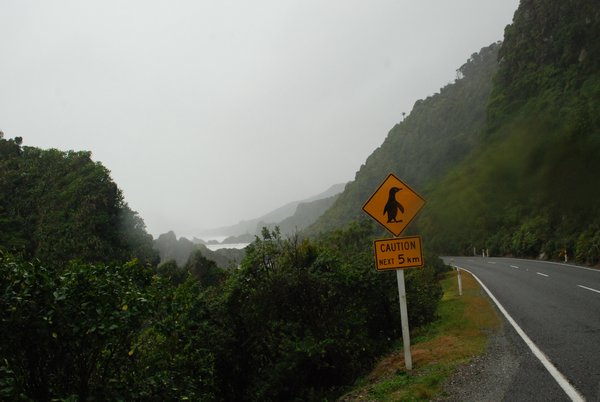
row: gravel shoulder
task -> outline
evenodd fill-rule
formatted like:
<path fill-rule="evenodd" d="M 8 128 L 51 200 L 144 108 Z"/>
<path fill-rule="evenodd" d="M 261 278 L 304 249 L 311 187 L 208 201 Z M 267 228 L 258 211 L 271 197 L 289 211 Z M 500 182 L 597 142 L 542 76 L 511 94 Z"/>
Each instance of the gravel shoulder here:
<path fill-rule="evenodd" d="M 490 336 L 486 350 L 481 356 L 475 357 L 466 365 L 459 368 L 448 380 L 444 386 L 442 396 L 434 401 L 455 402 L 476 401 L 480 402 L 497 401 L 569 401 L 569 399 L 511 326 L 497 309 L 495 309 L 501 320 L 501 327 Z"/>

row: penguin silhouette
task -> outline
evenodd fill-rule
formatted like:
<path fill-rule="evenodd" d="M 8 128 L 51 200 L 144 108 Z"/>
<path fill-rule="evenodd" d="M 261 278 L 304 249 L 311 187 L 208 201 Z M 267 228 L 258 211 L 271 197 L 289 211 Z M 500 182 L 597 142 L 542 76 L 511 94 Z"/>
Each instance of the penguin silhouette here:
<path fill-rule="evenodd" d="M 390 223 L 398 222 L 402 222 L 402 220 L 396 220 L 398 209 L 404 214 L 404 207 L 397 201 L 395 197 L 396 193 L 400 191 L 402 188 L 392 187 L 389 192 L 388 200 L 384 208 L 383 215 L 387 214 L 388 218 L 387 222 Z"/>

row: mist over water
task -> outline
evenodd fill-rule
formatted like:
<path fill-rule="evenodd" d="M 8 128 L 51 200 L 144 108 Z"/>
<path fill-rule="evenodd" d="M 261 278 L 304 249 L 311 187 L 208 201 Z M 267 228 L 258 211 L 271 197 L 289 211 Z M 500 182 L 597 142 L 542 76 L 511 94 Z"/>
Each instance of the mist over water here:
<path fill-rule="evenodd" d="M 205 246 L 209 249 L 209 250 L 214 251 L 221 249 L 233 248 L 236 249 L 242 249 L 248 246 L 251 243 L 234 243 L 230 244 L 209 244 Z"/>

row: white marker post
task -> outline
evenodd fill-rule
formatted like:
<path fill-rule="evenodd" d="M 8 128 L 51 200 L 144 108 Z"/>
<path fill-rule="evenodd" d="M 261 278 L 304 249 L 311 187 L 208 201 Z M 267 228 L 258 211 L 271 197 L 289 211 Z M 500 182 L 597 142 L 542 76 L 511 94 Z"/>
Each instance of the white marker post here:
<path fill-rule="evenodd" d="M 461 272 L 460 268 L 456 266 L 457 271 L 458 285 L 459 292 L 459 296 L 462 296 L 462 285 Z"/>
<path fill-rule="evenodd" d="M 398 287 L 400 308 L 401 316 L 401 320 L 403 343 L 405 361 L 405 365 L 407 370 L 412 370 L 412 357 L 410 347 L 410 337 L 408 320 L 407 305 L 406 293 L 405 286 L 404 271 L 400 269 L 396 270 L 397 276 Z"/>

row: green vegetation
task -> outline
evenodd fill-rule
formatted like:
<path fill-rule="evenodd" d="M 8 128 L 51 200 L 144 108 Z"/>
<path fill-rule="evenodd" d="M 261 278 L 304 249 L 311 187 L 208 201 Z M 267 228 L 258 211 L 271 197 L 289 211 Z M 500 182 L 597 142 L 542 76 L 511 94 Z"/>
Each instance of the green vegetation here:
<path fill-rule="evenodd" d="M 143 221 L 125 202 L 121 192 L 111 179 L 108 170 L 99 163 L 91 161 L 91 152 L 60 151 L 55 149 L 43 150 L 33 147 L 22 147 L 22 138 L 4 139 L 0 134 L 0 248 L 28 259 L 37 258 L 48 263 L 62 264 L 72 260 L 109 263 L 127 261 L 134 258 L 150 263 L 156 263 L 158 255 L 152 248 L 152 237 L 146 233 Z"/>
<path fill-rule="evenodd" d="M 38 262 L 27 262 L 4 255 L 0 255 L 1 283 L 0 333 L 3 341 L 0 345 L 0 396 L 3 400 L 88 400 L 140 399 L 167 400 L 179 399 L 185 396 L 195 400 L 209 400 L 214 394 L 214 358 L 212 352 L 214 342 L 221 342 L 218 330 L 223 327 L 218 316 L 213 317 L 198 282 L 190 278 L 177 287 L 166 278 L 154 274 L 149 267 L 134 263 L 113 266 L 72 263 L 61 269 L 50 269 Z"/>
<path fill-rule="evenodd" d="M 462 253 L 487 247 L 492 254 L 555 258 L 565 253 L 581 262 L 596 264 L 600 261 L 600 80 L 600 3 L 592 0 L 523 0 L 502 45 L 494 44 L 475 54 L 457 71 L 457 80 L 427 99 L 416 102 L 411 114 L 393 129 L 326 213 L 302 237 L 282 237 L 279 228 L 265 228 L 242 256 L 220 262 L 208 257 L 202 247 L 168 233 L 157 240 L 162 265 L 140 217 L 128 207 L 108 171 L 87 152 L 48 150 L 22 146 L 22 138 L 4 139 L 0 133 L 0 338 L 0 400 L 329 400 L 339 397 L 384 354 L 399 344 L 400 331 L 395 276 L 374 271 L 372 240 L 382 233 L 361 211 L 361 206 L 390 171 L 395 173 L 424 195 L 429 204 L 409 232 L 419 232 L 429 250 Z M 495 316 L 467 278 L 464 298 L 453 296 L 448 278 L 444 301 L 439 280 L 447 269 L 437 257 L 426 255 L 426 268 L 405 273 L 413 341 L 414 372 L 403 372 L 401 351 L 388 356 L 344 400 L 366 396 L 379 400 L 416 400 L 432 398 L 455 368 L 485 348 L 485 333 L 496 326 Z M 305 223 L 314 206 L 306 204 L 297 218 Z"/>
<path fill-rule="evenodd" d="M 428 187 L 431 203 L 421 222 L 423 231 L 437 249 L 452 253 L 471 253 L 473 248 L 488 248 L 492 254 L 553 258 L 567 254 L 582 263 L 595 264 L 599 263 L 598 236 L 600 204 L 600 159 L 600 53 L 597 39 L 600 34 L 600 5 L 593 1 L 555 3 L 548 1 L 523 1 L 515 15 L 515 23 L 506 29 L 505 41 L 499 53 L 501 61 L 488 109 L 488 124 L 480 135 L 476 151 L 446 176 Z"/>
<path fill-rule="evenodd" d="M 227 349 L 232 353 L 231 360 L 226 366 L 229 371 L 223 378 L 235 381 L 227 400 L 318 400 L 334 398 L 361 373 L 370 367 L 374 359 L 388 349 L 400 335 L 396 284 L 393 275 L 380 275 L 374 271 L 370 240 L 372 225 L 352 225 L 348 230 L 335 232 L 317 242 L 295 238 L 283 239 L 277 230 L 264 229 L 261 237 L 250 246 L 240 269 L 234 272 L 226 283 L 223 303 L 233 331 L 233 342 Z M 435 278 L 437 265 L 429 265 L 426 269 L 411 274 L 407 286 L 412 300 L 413 326 L 430 322 L 434 317 L 441 290 Z"/>
<path fill-rule="evenodd" d="M 409 231 L 421 233 L 426 247 L 439 253 L 466 254 L 485 248 L 493 255 L 507 255 L 536 258 L 559 259 L 566 255 L 579 262 L 595 265 L 600 261 L 600 106 L 600 4 L 594 0 L 557 2 L 546 0 L 523 0 L 515 14 L 514 23 L 506 28 L 504 42 L 483 49 L 458 70 L 458 79 L 433 96 L 417 103 L 408 117 L 391 130 L 381 147 L 371 155 L 333 207 L 310 228 L 310 233 L 318 233 L 346 225 L 348 221 L 359 218 L 361 206 L 388 173 L 393 172 L 419 191 L 429 202 L 422 215 Z"/>
<path fill-rule="evenodd" d="M 0 254 L 0 369 L 0 398 L 14 400 L 141 400 L 319 400 L 336 398 L 379 357 L 397 342 L 400 335 L 395 276 L 375 272 L 371 247 L 374 226 L 356 224 L 343 231 L 334 231 L 318 240 L 282 238 L 278 230 L 264 229 L 261 237 L 250 245 L 239 269 L 223 270 L 196 250 L 182 269 L 173 260 L 155 267 L 134 262 L 108 265 L 77 261 L 47 265 L 36 259 L 28 261 L 4 252 Z M 442 290 L 436 278 L 446 269 L 439 259 L 430 258 L 427 268 L 410 272 L 406 277 L 412 327 L 425 325 L 434 319 Z"/>
<path fill-rule="evenodd" d="M 457 80 L 441 89 L 440 93 L 416 102 L 411 113 L 391 130 L 382 145 L 372 153 L 356 175 L 355 181 L 348 184 L 345 190 L 319 220 L 308 229 L 309 234 L 323 233 L 336 228 L 345 227 L 348 223 L 358 219 L 367 219 L 360 208 L 391 171 L 429 200 L 428 194 L 423 192 L 427 184 L 445 174 L 451 166 L 455 165 L 469 155 L 475 144 L 477 134 L 483 129 L 485 122 L 487 100 L 492 89 L 492 77 L 498 66 L 496 59 L 501 44 L 497 43 L 489 46 L 472 55 L 468 61 L 457 70 Z"/>
<path fill-rule="evenodd" d="M 438 308 L 439 318 L 431 324 L 420 328 L 413 333 L 411 349 L 413 360 L 413 369 L 410 373 L 405 370 L 403 350 L 399 350 L 380 360 L 372 372 L 358 381 L 356 387 L 340 400 L 345 402 L 365 400 L 380 401 L 426 401 L 441 395 L 443 385 L 450 375 L 460 366 L 469 362 L 472 358 L 481 354 L 485 350 L 489 333 L 497 328 L 500 322 L 489 300 L 483 296 L 477 282 L 469 275 L 463 274 L 463 296 L 458 296 L 456 278 L 456 273 L 451 273 L 441 282 L 444 290 L 444 296 Z"/>

